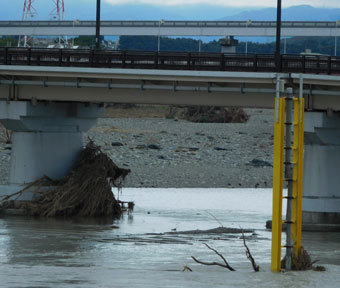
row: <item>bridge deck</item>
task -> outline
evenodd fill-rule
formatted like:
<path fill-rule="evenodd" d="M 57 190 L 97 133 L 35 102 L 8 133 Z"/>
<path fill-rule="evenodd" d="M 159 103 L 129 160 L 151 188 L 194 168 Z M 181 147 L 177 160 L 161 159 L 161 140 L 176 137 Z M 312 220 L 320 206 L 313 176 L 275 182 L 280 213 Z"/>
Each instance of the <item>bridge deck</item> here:
<path fill-rule="evenodd" d="M 283 81 L 293 87 L 296 95 L 302 93 L 306 100 L 306 108 L 310 110 L 327 110 L 340 111 L 340 76 L 330 75 L 283 73 L 259 72 L 196 71 L 172 70 L 100 68 L 73 67 L 24 66 L 0 65 L 0 99 L 7 100 L 52 101 L 94 103 L 128 103 L 151 104 L 237 106 L 244 107 L 274 108 L 274 101 L 276 93 L 276 81 L 278 76 Z"/>
<path fill-rule="evenodd" d="M 7 49 L 0 49 L 0 99 L 15 100 L 28 100 L 67 101 L 99 103 L 133 103 L 156 104 L 235 106 L 273 108 L 276 91 L 277 76 L 294 88 L 296 94 L 305 96 L 307 109 L 314 110 L 329 110 L 340 111 L 340 58 L 327 56 L 282 55 L 282 73 L 275 73 L 275 60 L 273 55 L 242 55 L 195 53 L 100 51 L 87 50 Z"/>

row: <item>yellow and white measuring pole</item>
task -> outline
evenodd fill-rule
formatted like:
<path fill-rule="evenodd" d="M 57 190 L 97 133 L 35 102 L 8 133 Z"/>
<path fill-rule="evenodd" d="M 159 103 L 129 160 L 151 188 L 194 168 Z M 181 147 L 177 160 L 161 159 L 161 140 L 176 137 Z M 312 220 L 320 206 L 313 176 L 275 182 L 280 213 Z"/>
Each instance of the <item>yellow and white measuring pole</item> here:
<path fill-rule="evenodd" d="M 286 247 L 286 261 L 285 266 L 289 271 L 292 267 L 292 257 L 293 253 L 298 253 L 301 246 L 302 200 L 303 160 L 304 110 L 304 100 L 301 92 L 299 98 L 294 98 L 292 88 L 288 88 L 283 95 L 286 97 L 280 97 L 280 86 L 282 86 L 278 78 L 277 95 L 275 102 L 274 144 L 273 186 L 273 203 L 272 226 L 272 248 L 271 271 L 276 272 L 281 271 L 281 249 Z M 287 240 L 285 245 L 282 245 L 282 224 L 285 223 L 287 228 Z M 287 206 L 286 219 L 282 220 L 282 201 L 287 199 Z M 284 183 L 286 183 L 287 193 L 284 197 L 283 192 Z"/>

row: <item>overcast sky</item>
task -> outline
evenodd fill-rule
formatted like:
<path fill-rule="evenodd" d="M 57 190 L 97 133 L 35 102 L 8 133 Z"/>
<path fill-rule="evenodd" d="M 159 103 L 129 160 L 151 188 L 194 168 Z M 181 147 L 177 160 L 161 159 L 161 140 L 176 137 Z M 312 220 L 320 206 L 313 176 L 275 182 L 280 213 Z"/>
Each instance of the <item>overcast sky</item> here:
<path fill-rule="evenodd" d="M 113 4 L 125 4 L 138 3 L 158 5 L 180 5 L 197 4 L 199 3 L 213 5 L 234 6 L 241 7 L 239 6 L 250 7 L 258 6 L 265 7 L 273 7 L 277 5 L 277 0 L 102 0 L 102 1 Z M 340 0 L 282 0 L 282 6 L 284 7 L 305 4 L 318 7 L 340 7 Z"/>

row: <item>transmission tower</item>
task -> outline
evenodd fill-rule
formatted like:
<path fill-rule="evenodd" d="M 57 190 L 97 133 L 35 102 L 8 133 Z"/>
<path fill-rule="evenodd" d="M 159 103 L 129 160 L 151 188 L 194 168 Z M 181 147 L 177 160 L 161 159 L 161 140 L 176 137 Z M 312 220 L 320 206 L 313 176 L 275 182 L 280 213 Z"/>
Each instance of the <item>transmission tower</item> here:
<path fill-rule="evenodd" d="M 53 9 L 49 14 L 52 20 L 55 20 L 60 21 L 64 20 L 65 14 L 65 9 L 64 0 L 52 0 L 53 4 Z"/>
<path fill-rule="evenodd" d="M 55 21 L 63 21 L 65 18 L 65 5 L 64 0 L 51 0 L 52 4 L 52 9 L 49 15 L 50 20 Z M 33 6 L 35 0 L 24 0 L 24 5 L 23 12 L 22 21 L 32 21 L 38 15 L 37 10 Z M 34 43 L 33 38 L 27 35 L 19 37 L 18 47 L 32 47 Z M 68 42 L 66 36 L 59 36 L 58 43 L 59 48 L 63 48 L 68 47 Z"/>
<path fill-rule="evenodd" d="M 37 15 L 37 11 L 34 7 L 33 5 L 35 1 L 36 0 L 24 0 L 24 5 L 23 10 L 22 21 L 32 21 Z M 26 35 L 24 36 L 20 36 L 18 42 L 18 47 L 28 47 L 33 46 L 33 38 Z"/>
<path fill-rule="evenodd" d="M 50 13 L 49 15 L 51 20 L 59 21 L 63 21 L 65 17 L 65 5 L 64 0 L 52 0 L 53 4 L 53 9 Z M 69 46 L 67 36 L 59 36 L 58 41 L 58 48 L 66 48 Z"/>

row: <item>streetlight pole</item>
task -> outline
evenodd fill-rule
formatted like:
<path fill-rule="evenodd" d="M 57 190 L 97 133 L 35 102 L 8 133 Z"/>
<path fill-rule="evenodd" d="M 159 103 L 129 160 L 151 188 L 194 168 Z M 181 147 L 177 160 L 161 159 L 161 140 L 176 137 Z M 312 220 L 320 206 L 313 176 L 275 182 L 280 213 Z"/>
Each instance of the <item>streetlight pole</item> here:
<path fill-rule="evenodd" d="M 277 11 L 276 36 L 276 46 L 275 59 L 276 71 L 277 73 L 281 72 L 281 55 L 280 51 L 281 37 L 281 0 L 277 0 Z"/>
<path fill-rule="evenodd" d="M 334 55 L 337 56 L 337 35 L 338 25 L 340 24 L 340 20 L 337 20 L 336 23 L 335 38 L 335 48 Z"/>
<path fill-rule="evenodd" d="M 163 19 L 159 21 L 158 30 L 158 50 L 157 50 L 159 53 L 160 49 L 160 30 L 162 23 L 163 25 L 165 21 Z"/>
<path fill-rule="evenodd" d="M 199 52 L 200 53 L 201 53 L 202 43 L 202 26 L 200 29 L 199 44 L 199 50 L 198 48 Z"/>
<path fill-rule="evenodd" d="M 247 56 L 248 52 L 248 36 L 246 39 L 246 45 L 245 50 L 247 51 L 245 51 Z M 249 25 L 253 22 L 249 19 L 246 23 L 246 28 L 248 28 L 248 24 Z"/>
<path fill-rule="evenodd" d="M 75 24 L 79 24 L 80 22 L 80 20 L 76 19 L 72 21 L 74 22 L 72 24 L 73 28 L 73 34 L 75 32 L 74 27 L 75 29 Z M 75 35 L 73 35 L 72 42 L 72 48 L 74 48 L 74 45 Z"/>
<path fill-rule="evenodd" d="M 100 49 L 100 20 L 101 0 L 97 0 L 96 17 L 96 49 Z"/>

